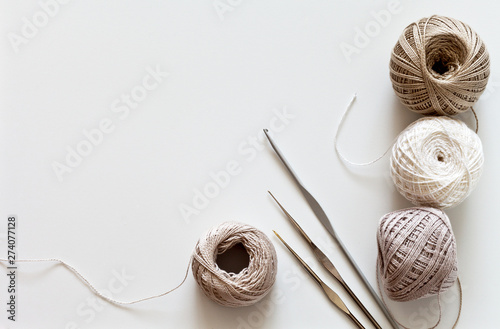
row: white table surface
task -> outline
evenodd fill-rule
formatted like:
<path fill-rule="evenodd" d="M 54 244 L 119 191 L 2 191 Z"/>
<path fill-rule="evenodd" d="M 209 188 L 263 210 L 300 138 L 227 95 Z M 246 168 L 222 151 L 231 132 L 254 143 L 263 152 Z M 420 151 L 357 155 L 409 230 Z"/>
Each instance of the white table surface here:
<path fill-rule="evenodd" d="M 271 190 L 326 252 L 384 328 L 390 326 L 323 228 L 262 136 L 261 129 L 268 128 L 308 188 L 322 204 L 341 237 L 372 284 L 376 285 L 375 273 L 376 245 L 375 235 L 379 218 L 385 213 L 411 205 L 393 187 L 389 174 L 387 157 L 367 168 L 346 167 L 335 154 L 333 140 L 342 112 L 354 92 L 359 96 L 346 122 L 339 141 L 344 154 L 354 161 L 369 161 L 383 153 L 402 129 L 419 117 L 401 106 L 392 89 L 388 73 L 390 52 L 403 29 L 412 22 L 433 14 L 447 15 L 468 23 L 480 34 L 489 49 L 492 67 L 488 88 L 476 106 L 486 161 L 481 181 L 469 199 L 449 211 L 458 245 L 459 271 L 463 286 L 463 309 L 458 328 L 498 328 L 499 217 L 498 196 L 500 158 L 498 150 L 499 128 L 500 45 L 498 41 L 500 5 L 492 1 L 245 1 L 241 0 L 173 1 L 1 1 L 0 8 L 0 247 L 2 258 L 6 252 L 7 214 L 18 215 L 17 248 L 19 258 L 61 258 L 76 268 L 99 290 L 113 290 L 115 299 L 127 301 L 173 289 L 183 279 L 194 244 L 204 231 L 226 220 L 236 220 L 256 226 L 270 236 L 278 253 L 279 268 L 274 291 L 258 305 L 237 309 L 221 307 L 206 298 L 198 288 L 190 272 L 185 285 L 166 297 L 123 309 L 100 301 L 72 274 L 56 264 L 19 264 L 17 279 L 17 322 L 6 321 L 7 276 L 0 275 L 0 328 L 20 328 L 354 328 L 351 322 L 332 306 L 312 280 L 271 233 L 275 228 L 342 297 L 368 329 L 372 326 L 316 261 L 305 243 L 286 220 L 265 191 Z M 437 319 L 436 298 L 402 304 L 388 303 L 398 320 L 413 328 L 427 328 Z M 442 297 L 443 317 L 440 328 L 450 328 L 458 308 L 457 286 Z M 237 166 L 222 187 L 214 188 L 214 176 L 229 166 Z M 207 187 L 210 198 L 193 205 L 193 198 Z M 80 158 L 68 154 L 77 149 L 87 155 Z M 473 126 L 470 112 L 461 118 Z M 363 39 L 358 32 L 368 29 L 370 35 Z M 353 53 L 342 52 L 349 44 Z M 189 206 L 194 213 L 182 215 Z M 101 127 L 102 138 L 94 129 Z"/>

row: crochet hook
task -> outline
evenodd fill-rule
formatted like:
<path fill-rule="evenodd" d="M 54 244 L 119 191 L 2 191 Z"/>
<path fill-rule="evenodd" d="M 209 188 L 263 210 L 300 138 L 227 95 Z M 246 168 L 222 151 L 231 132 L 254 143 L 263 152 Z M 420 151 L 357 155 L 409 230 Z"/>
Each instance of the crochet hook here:
<path fill-rule="evenodd" d="M 358 276 L 363 282 L 391 324 L 394 329 L 399 329 L 397 324 L 373 288 L 370 284 L 357 264 L 349 252 L 336 233 L 331 223 L 326 214 L 320 205 L 312 195 L 305 187 L 293 170 L 274 141 L 268 133 L 268 129 L 264 129 L 264 132 L 273 149 L 288 171 L 296 183 L 315 215 L 335 241 L 349 261 L 352 266 L 355 270 Z"/>
<path fill-rule="evenodd" d="M 315 256 L 318 260 L 342 286 L 361 309 L 363 312 L 377 329 L 382 329 L 381 327 L 357 297 L 344 280 L 334 265 L 330 260 L 316 245 L 309 237 L 301 227 L 281 204 L 269 190 L 268 192 L 271 196 L 296 229 L 308 243 L 312 249 Z"/>
<path fill-rule="evenodd" d="M 318 283 L 332 303 L 351 319 L 358 327 L 362 329 L 366 329 L 349 310 L 338 295 L 320 279 L 316 273 L 311 269 L 293 249 L 282 239 L 278 233 L 273 230 L 275 234 L 287 248 L 296 258 L 307 271 L 315 280 Z"/>

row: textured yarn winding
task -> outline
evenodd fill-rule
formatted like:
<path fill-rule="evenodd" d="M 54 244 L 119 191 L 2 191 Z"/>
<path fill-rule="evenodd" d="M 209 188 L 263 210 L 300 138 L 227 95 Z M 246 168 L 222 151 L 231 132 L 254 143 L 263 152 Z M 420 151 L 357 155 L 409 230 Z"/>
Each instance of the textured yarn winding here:
<path fill-rule="evenodd" d="M 426 207 L 422 208 L 411 208 L 395 211 L 387 214 L 380 219 L 377 237 L 378 247 L 378 258 L 377 262 L 378 272 L 384 291 L 389 298 L 396 301 L 409 301 L 437 294 L 446 290 L 452 286 L 457 278 L 458 269 L 457 264 L 457 250 L 455 238 L 447 215 L 442 210 Z"/>
<path fill-rule="evenodd" d="M 264 297 L 270 290 L 275 282 L 277 270 L 277 260 L 275 248 L 265 234 L 259 230 L 249 225 L 235 222 L 225 222 L 209 231 L 199 239 L 193 255 L 192 272 L 198 284 L 205 295 L 222 306 L 237 307 L 252 305 Z M 244 246 L 249 255 L 250 261 L 248 267 L 237 273 L 229 273 L 219 268 L 215 258 L 239 242 Z"/>
<path fill-rule="evenodd" d="M 392 52 L 390 63 L 390 76 L 394 90 L 403 104 L 413 111 L 423 114 L 453 115 L 467 110 L 473 106 L 481 94 L 485 90 L 490 73 L 490 61 L 488 52 L 481 38 L 467 25 L 455 19 L 441 16 L 432 16 L 411 24 L 402 33 Z"/>
<path fill-rule="evenodd" d="M 409 125 L 399 136 L 392 149 L 392 154 L 390 162 L 391 170 L 391 175 L 397 189 L 404 197 L 417 206 L 427 206 L 439 208 L 447 208 L 455 206 L 462 202 L 471 192 L 477 184 L 482 172 L 484 160 L 481 139 L 462 121 L 443 116 L 441 117 L 424 117 Z"/>

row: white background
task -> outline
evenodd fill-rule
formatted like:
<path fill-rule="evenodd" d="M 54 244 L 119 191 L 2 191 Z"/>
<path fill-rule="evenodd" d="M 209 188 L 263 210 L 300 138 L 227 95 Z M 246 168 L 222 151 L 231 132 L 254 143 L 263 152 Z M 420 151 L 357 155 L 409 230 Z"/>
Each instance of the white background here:
<path fill-rule="evenodd" d="M 18 278 L 17 323 L 6 321 L 6 275 L 0 275 L 0 328 L 353 328 L 272 234 L 275 228 L 342 297 L 368 329 L 372 326 L 340 288 L 314 260 L 311 252 L 266 193 L 270 188 L 328 255 L 385 329 L 390 326 L 314 215 L 267 143 L 249 144 L 274 122 L 281 131 L 274 133 L 275 139 L 303 181 L 322 204 L 338 232 L 371 283 L 375 285 L 376 244 L 375 235 L 379 218 L 385 213 L 411 205 L 393 188 L 388 169 L 388 156 L 371 167 L 351 168 L 342 164 L 334 150 L 333 140 L 342 112 L 354 92 L 359 96 L 346 122 L 339 141 L 344 154 L 353 161 L 369 161 L 383 153 L 402 129 L 419 117 L 403 107 L 393 93 L 388 72 L 390 52 L 403 29 L 412 22 L 433 14 L 448 15 L 468 23 L 481 35 L 490 52 L 492 67 L 489 87 L 476 106 L 486 161 L 482 178 L 475 192 L 461 205 L 446 212 L 451 218 L 459 249 L 459 271 L 463 286 L 463 309 L 458 328 L 497 328 L 499 252 L 498 195 L 500 158 L 498 154 L 500 78 L 499 5 L 492 1 L 403 1 L 379 24 L 373 13 L 388 12 L 389 1 L 222 1 L 227 11 L 218 12 L 212 1 L 72 1 L 60 5 L 50 18 L 44 14 L 39 1 L 2 1 L 0 16 L 0 241 L 2 258 L 6 252 L 6 218 L 10 213 L 18 215 L 18 257 L 23 258 L 60 257 L 78 269 L 98 288 L 106 291 L 111 283 L 117 300 L 132 300 L 169 290 L 181 282 L 194 246 L 201 233 L 223 221 L 236 220 L 256 226 L 269 235 L 278 252 L 279 270 L 273 293 L 257 305 L 239 309 L 224 308 L 207 299 L 198 288 L 190 272 L 186 284 L 169 296 L 122 309 L 106 303 L 93 306 L 94 295 L 72 274 L 56 264 L 20 264 Z M 75 150 L 86 138 L 83 131 L 95 129 L 106 117 L 114 128 L 60 182 L 52 167 L 56 162 L 65 165 L 68 148 Z M 389 303 L 398 320 L 414 328 L 425 328 L 437 320 L 435 297 L 408 304 Z M 241 170 L 195 214 L 183 216 L 179 208 L 192 205 L 196 190 L 202 191 L 234 159 Z M 168 73 L 125 118 L 124 112 L 113 112 L 112 105 L 141 84 L 150 67 Z M 439 328 L 450 328 L 458 308 L 457 285 L 443 299 L 443 321 Z M 342 43 L 355 46 L 356 30 L 369 28 L 371 34 L 350 57 L 341 52 Z M 24 27 L 35 16 L 39 20 L 35 32 Z M 294 119 L 274 121 L 285 109 Z M 125 270 L 127 281 L 117 281 L 115 275 Z M 473 127 L 470 113 L 461 117 Z"/>

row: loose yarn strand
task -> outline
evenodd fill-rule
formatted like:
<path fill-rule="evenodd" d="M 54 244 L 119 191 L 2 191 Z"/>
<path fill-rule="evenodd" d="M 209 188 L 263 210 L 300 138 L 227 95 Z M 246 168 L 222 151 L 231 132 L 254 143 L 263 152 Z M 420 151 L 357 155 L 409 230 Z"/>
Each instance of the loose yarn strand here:
<path fill-rule="evenodd" d="M 228 307 L 248 306 L 257 302 L 269 293 L 275 283 L 277 270 L 277 256 L 273 244 L 263 232 L 249 225 L 236 222 L 225 222 L 213 228 L 200 238 L 190 258 L 185 275 L 181 283 L 172 289 L 162 293 L 127 302 L 119 301 L 105 295 L 96 288 L 77 270 L 66 262 L 56 258 L 40 259 L 28 259 L 16 260 L 16 262 L 55 262 L 60 264 L 70 271 L 84 283 L 93 294 L 113 304 L 120 305 L 130 305 L 161 297 L 173 292 L 184 284 L 186 280 L 191 266 L 194 278 L 205 295 L 218 304 Z M 240 242 L 247 252 L 250 260 L 248 266 L 238 273 L 229 273 L 219 267 L 216 261 L 218 255 L 223 253 Z M 8 263 L 8 259 L 0 259 L 0 262 Z"/>
<path fill-rule="evenodd" d="M 383 302 L 392 318 L 402 327 L 406 329 L 413 329 L 408 327 L 407 327 L 396 319 L 387 304 L 385 300 L 384 295 L 380 286 L 380 275 L 378 270 L 379 266 L 379 261 L 377 258 L 376 273 L 377 283 L 377 287 L 381 296 L 382 302 Z M 463 299 L 462 295 L 463 295 L 461 283 L 459 278 L 457 276 L 457 282 L 459 290 L 459 308 L 458 312 L 457 317 L 451 329 L 455 329 L 459 321 L 461 314 L 463 303 Z M 438 299 L 439 317 L 437 321 L 434 326 L 433 326 L 428 329 L 434 329 L 440 324 L 442 316 L 442 309 L 441 304 L 440 293 L 438 293 Z"/>
<path fill-rule="evenodd" d="M 343 154 L 339 148 L 338 137 L 339 139 L 340 132 L 343 127 L 345 123 L 346 118 L 352 107 L 358 95 L 355 93 L 350 101 L 342 115 L 341 119 L 338 125 L 336 133 L 334 139 L 334 144 L 335 150 L 338 155 L 342 161 L 350 165 L 359 167 L 368 166 L 376 163 L 386 156 L 393 147 L 396 142 L 403 133 L 404 131 L 397 135 L 393 140 L 391 146 L 389 146 L 383 154 L 379 156 L 375 159 L 367 162 L 358 163 L 350 160 Z M 471 111 L 474 116 L 475 120 L 475 133 L 478 133 L 479 126 L 479 122 L 478 117 L 473 107 L 470 107 Z M 446 115 L 446 114 L 441 117 L 451 118 L 450 119 L 456 120 L 451 117 L 451 115 Z M 450 134 L 447 135 L 450 136 Z"/>
<path fill-rule="evenodd" d="M 355 93 L 346 108 L 344 112 L 338 125 L 336 133 L 334 139 L 334 144 L 336 152 L 341 159 L 345 162 L 353 166 L 359 166 L 359 167 L 372 165 L 380 160 L 391 150 L 392 146 L 389 146 L 384 153 L 375 159 L 367 162 L 359 163 L 354 162 L 346 158 L 339 149 L 338 142 L 338 137 L 343 126 L 347 115 L 356 99 L 357 95 Z M 392 145 L 397 140 L 398 136 L 392 141 Z"/>
<path fill-rule="evenodd" d="M 475 132 L 476 134 L 478 133 L 479 125 L 478 117 L 473 107 L 471 107 L 471 110 L 474 116 L 476 124 Z"/>
<path fill-rule="evenodd" d="M 453 326 L 452 329 L 454 329 L 457 325 L 459 321 L 461 314 L 463 302 L 462 293 L 462 289 L 461 282 L 459 278 L 460 277 L 457 277 L 457 281 L 459 289 L 460 296 L 459 299 L 459 309 L 457 317 Z"/>
<path fill-rule="evenodd" d="M 356 98 L 355 93 L 341 117 L 334 139 L 335 150 L 342 162 L 355 166 L 369 166 L 379 161 L 392 149 L 392 155 L 390 161 L 391 176 L 397 190 L 409 201 L 418 206 L 430 206 L 440 208 L 448 208 L 458 205 L 467 197 L 476 186 L 481 175 L 484 158 L 481 141 L 475 132 L 462 121 L 446 115 L 440 116 L 427 116 L 419 119 L 408 126 L 394 138 L 392 145 L 381 155 L 374 160 L 362 163 L 357 163 L 350 160 L 342 153 L 339 147 L 338 139 L 347 117 Z M 476 118 L 476 132 L 478 129 L 478 120 L 473 107 L 472 112 Z"/>
<path fill-rule="evenodd" d="M 189 272 L 189 268 L 192 260 L 192 257 L 191 257 L 184 277 L 182 281 L 179 285 L 172 289 L 163 293 L 143 298 L 136 300 L 125 302 L 116 300 L 106 296 L 103 294 L 96 288 L 77 270 L 72 266 L 62 260 L 54 258 L 44 259 L 26 259 L 16 260 L 16 264 L 18 262 L 32 263 L 37 262 L 55 262 L 60 264 L 70 271 L 87 286 L 90 291 L 95 295 L 113 304 L 120 305 L 130 305 L 157 298 L 164 296 L 174 291 L 183 285 L 187 278 Z M 8 260 L 4 259 L 0 259 L 0 262 L 8 262 Z"/>

